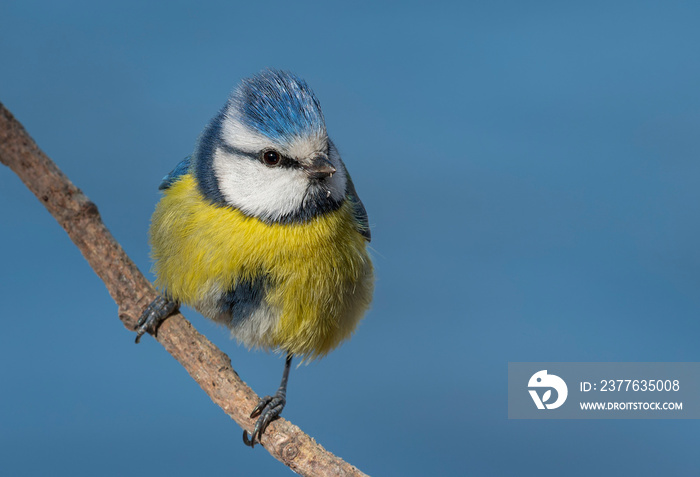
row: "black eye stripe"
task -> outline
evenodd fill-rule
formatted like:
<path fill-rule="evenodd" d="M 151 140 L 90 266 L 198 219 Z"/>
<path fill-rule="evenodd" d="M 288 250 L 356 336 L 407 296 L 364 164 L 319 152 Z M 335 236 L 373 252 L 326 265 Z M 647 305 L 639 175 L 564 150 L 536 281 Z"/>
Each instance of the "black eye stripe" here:
<path fill-rule="evenodd" d="M 230 154 L 240 155 L 254 159 L 258 160 L 258 153 L 244 151 L 240 149 L 225 143 L 220 144 L 221 149 Z"/>
<path fill-rule="evenodd" d="M 253 152 L 245 151 L 229 144 L 221 142 L 218 146 L 224 151 L 230 154 L 242 156 L 252 159 L 265 164 L 262 159 L 262 154 L 275 150 L 269 148 L 259 152 Z M 281 154 L 277 151 L 274 151 L 279 154 L 280 160 L 276 167 L 282 167 L 297 168 L 302 166 L 295 160 Z"/>

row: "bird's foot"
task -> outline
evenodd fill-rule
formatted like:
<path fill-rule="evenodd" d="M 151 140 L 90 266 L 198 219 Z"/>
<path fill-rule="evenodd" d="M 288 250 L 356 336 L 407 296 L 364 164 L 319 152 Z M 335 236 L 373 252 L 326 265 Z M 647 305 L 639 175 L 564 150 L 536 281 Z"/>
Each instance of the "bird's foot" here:
<path fill-rule="evenodd" d="M 147 332 L 155 335 L 158 328 L 165 319 L 178 309 L 179 304 L 175 301 L 172 301 L 160 295 L 158 295 L 146 308 L 137 322 L 135 329 L 137 333 L 135 343 L 139 343 L 142 336 Z"/>
<path fill-rule="evenodd" d="M 252 418 L 259 416 L 254 428 L 253 434 L 249 437 L 247 431 L 243 430 L 243 441 L 247 446 L 254 447 L 256 439 L 259 443 L 262 435 L 270 423 L 279 416 L 286 403 L 286 397 L 284 392 L 279 391 L 273 396 L 266 396 L 262 398 L 252 412 L 250 416 Z"/>

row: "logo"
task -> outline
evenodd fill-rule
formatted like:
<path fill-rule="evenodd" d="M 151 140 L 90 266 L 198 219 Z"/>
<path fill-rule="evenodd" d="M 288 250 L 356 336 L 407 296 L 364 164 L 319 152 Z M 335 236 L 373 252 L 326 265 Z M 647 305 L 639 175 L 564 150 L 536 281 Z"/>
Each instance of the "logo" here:
<path fill-rule="evenodd" d="M 560 407 L 566 401 L 568 394 L 568 389 L 564 380 L 557 376 L 552 374 L 547 374 L 547 370 L 542 370 L 535 373 L 530 379 L 528 383 L 528 388 L 548 388 L 541 397 L 535 389 L 529 389 L 529 392 L 538 409 L 555 409 Z M 557 397 L 555 401 L 551 403 L 546 403 L 552 399 L 552 388 L 556 391 Z"/>

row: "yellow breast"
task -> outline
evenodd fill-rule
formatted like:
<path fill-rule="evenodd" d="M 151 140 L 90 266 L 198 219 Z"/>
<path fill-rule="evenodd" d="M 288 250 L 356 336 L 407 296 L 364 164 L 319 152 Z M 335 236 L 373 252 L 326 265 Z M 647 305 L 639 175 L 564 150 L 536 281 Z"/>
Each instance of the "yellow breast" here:
<path fill-rule="evenodd" d="M 263 274 L 271 285 L 265 296 L 265 302 L 274 315 L 275 323 L 270 328 L 259 323 L 259 333 L 254 336 L 239 336 L 247 345 L 284 350 L 311 359 L 325 355 L 350 335 L 369 306 L 373 290 L 372 265 L 366 250 L 366 241 L 358 231 L 351 206 L 347 201 L 337 210 L 299 224 L 267 224 L 231 208 L 214 206 L 203 199 L 192 176 L 186 175 L 168 189 L 158 205 L 152 219 L 151 242 L 157 286 L 182 303 L 194 306 L 205 314 L 212 315 L 207 307 L 198 305 L 216 302 L 217 294 L 233 288 L 242 281 L 251 281 Z"/>

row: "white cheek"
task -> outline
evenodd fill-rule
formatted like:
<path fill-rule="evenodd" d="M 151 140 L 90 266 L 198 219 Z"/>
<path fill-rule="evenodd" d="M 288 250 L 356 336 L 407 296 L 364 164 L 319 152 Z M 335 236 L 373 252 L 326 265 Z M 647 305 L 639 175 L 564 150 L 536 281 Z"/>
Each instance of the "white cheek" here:
<path fill-rule="evenodd" d="M 274 220 L 299 211 L 304 205 L 304 198 L 313 196 L 307 193 L 309 179 L 302 170 L 285 168 L 272 168 L 248 157 L 230 155 L 217 148 L 212 163 L 220 191 L 228 203 L 249 215 Z M 315 154 L 327 151 L 328 139 L 324 130 L 319 130 L 317 134 L 293 140 L 289 143 L 283 144 L 276 143 L 271 139 L 245 126 L 233 112 L 226 115 L 222 123 L 221 140 L 226 144 L 246 152 L 255 152 L 274 147 L 286 156 L 296 158 L 312 158 Z M 329 159 L 336 169 L 336 173 L 317 185 L 326 198 L 341 201 L 345 197 L 347 176 L 342 160 L 336 150 L 331 148 Z"/>
<path fill-rule="evenodd" d="M 276 219 L 296 211 L 301 207 L 307 186 L 308 180 L 303 172 L 284 168 L 274 168 L 268 167 L 257 161 L 246 157 L 237 157 L 229 155 L 219 149 L 214 153 L 213 166 L 221 192 L 228 203 L 237 208 L 248 215 Z"/>

